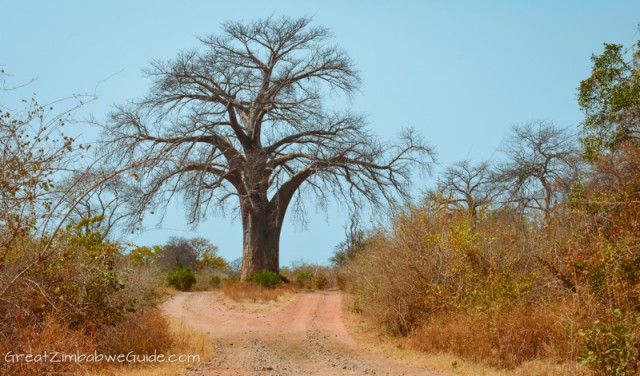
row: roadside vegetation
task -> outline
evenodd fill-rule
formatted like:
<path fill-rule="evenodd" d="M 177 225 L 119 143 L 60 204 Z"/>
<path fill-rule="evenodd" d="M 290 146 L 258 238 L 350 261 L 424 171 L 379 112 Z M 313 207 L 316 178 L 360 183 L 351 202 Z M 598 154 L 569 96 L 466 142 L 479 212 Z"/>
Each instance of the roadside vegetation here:
<path fill-rule="evenodd" d="M 580 85 L 579 102 L 586 115 L 579 140 L 569 131 L 546 121 L 514 126 L 500 150 L 501 159 L 491 163 L 458 162 L 443 173 L 440 185 L 392 217 L 387 225 L 366 231 L 353 228 L 333 259 L 347 288 L 353 295 L 351 310 L 371 318 L 385 334 L 404 339 L 402 345 L 428 353 L 443 353 L 515 372 L 541 359 L 550 366 L 539 374 L 581 374 L 588 371 L 598 375 L 635 375 L 640 369 L 640 136 L 640 51 L 637 46 L 628 50 L 616 45 L 606 45 L 604 53 L 593 57 L 593 74 Z"/>
<path fill-rule="evenodd" d="M 31 375 L 49 372 L 72 372 L 80 374 L 114 371 L 125 366 L 122 362 L 46 362 L 42 357 L 54 354 L 160 354 L 181 353 L 185 350 L 180 341 L 185 332 L 172 329 L 172 325 L 158 309 L 167 285 L 167 274 L 186 263 L 198 273 L 210 273 L 226 267 L 226 263 L 215 255 L 216 247 L 201 239 L 179 239 L 164 246 L 134 249 L 122 242 L 115 240 L 114 234 L 128 210 L 127 192 L 136 188 L 126 180 L 127 169 L 107 174 L 94 163 L 82 162 L 89 154 L 90 145 L 82 144 L 64 132 L 69 123 L 73 123 L 73 113 L 87 98 L 75 97 L 44 106 L 35 100 L 23 101 L 21 111 L 9 111 L 0 106 L 0 222 L 0 351 L 3 355 L 1 375 Z M 31 362 L 23 360 L 26 355 L 41 357 Z M 178 246 L 184 247 L 178 252 L 174 252 Z"/>

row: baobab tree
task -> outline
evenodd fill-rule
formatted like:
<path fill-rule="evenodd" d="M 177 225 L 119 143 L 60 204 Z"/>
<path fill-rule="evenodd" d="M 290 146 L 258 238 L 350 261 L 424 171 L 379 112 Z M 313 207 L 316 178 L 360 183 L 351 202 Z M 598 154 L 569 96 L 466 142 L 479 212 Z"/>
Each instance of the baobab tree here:
<path fill-rule="evenodd" d="M 488 162 L 483 162 L 474 165 L 468 160 L 464 160 L 454 164 L 444 172 L 444 180 L 441 186 L 441 190 L 445 195 L 447 201 L 465 209 L 472 218 L 477 218 L 477 208 L 489 205 L 492 201 L 499 193 L 499 187 L 493 180 L 493 172 Z"/>
<path fill-rule="evenodd" d="M 145 97 L 115 108 L 105 129 L 106 150 L 122 165 L 139 164 L 140 168 L 136 174 L 145 193 L 138 200 L 140 213 L 167 202 L 178 193 L 184 198 L 190 220 L 194 225 L 211 213 L 232 209 L 239 212 L 243 228 L 243 259 L 241 276 L 244 280 L 253 273 L 265 269 L 277 272 L 279 268 L 279 241 L 284 218 L 290 206 L 302 210 L 302 196 L 311 195 L 323 207 L 332 196 L 356 209 L 366 202 L 376 206 L 405 197 L 410 176 L 415 168 L 429 168 L 434 153 L 413 131 L 405 130 L 396 144 L 380 141 L 366 126 L 364 118 L 347 110 L 332 110 L 325 100 L 329 94 L 342 93 L 348 98 L 359 88 L 360 78 L 351 60 L 341 48 L 326 43 L 331 36 L 327 28 L 311 26 L 309 18 L 292 19 L 272 17 L 248 23 L 228 22 L 223 25 L 221 34 L 199 38 L 203 48 L 184 51 L 171 61 L 156 61 L 146 72 L 153 84 Z"/>

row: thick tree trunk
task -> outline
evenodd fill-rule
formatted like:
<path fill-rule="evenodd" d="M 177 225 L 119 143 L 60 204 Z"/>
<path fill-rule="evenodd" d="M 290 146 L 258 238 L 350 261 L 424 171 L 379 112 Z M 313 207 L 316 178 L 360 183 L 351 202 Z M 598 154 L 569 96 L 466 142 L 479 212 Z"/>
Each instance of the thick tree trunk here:
<path fill-rule="evenodd" d="M 277 273 L 279 272 L 279 243 L 282 224 L 280 220 L 273 215 L 270 210 L 261 210 L 256 212 L 248 210 L 243 210 L 243 253 L 241 273 L 241 280 L 247 280 L 251 275 L 264 269 Z"/>

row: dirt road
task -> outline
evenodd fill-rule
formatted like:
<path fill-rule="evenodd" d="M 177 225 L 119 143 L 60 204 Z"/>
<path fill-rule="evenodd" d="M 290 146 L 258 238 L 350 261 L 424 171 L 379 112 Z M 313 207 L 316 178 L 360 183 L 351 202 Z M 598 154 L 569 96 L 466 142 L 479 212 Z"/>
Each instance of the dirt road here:
<path fill-rule="evenodd" d="M 440 374 L 364 351 L 357 346 L 342 323 L 342 293 L 330 292 L 298 293 L 291 296 L 288 302 L 282 303 L 273 309 L 253 308 L 233 303 L 219 293 L 210 292 L 194 293 L 182 293 L 174 296 L 162 306 L 166 313 L 210 334 L 215 345 L 217 353 L 214 362 L 201 364 L 190 371 L 189 376 L 204 375 L 396 375 L 413 375 L 436 376 Z"/>

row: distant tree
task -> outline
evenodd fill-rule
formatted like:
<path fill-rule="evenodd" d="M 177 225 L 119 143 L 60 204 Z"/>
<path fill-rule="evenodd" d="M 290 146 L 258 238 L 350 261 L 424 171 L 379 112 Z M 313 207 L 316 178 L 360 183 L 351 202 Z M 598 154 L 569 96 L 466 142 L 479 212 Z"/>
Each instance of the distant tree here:
<path fill-rule="evenodd" d="M 355 258 L 358 253 L 365 249 L 366 241 L 365 233 L 361 227 L 357 216 L 352 216 L 348 226 L 345 226 L 345 240 L 341 242 L 337 245 L 333 256 L 331 257 L 330 262 L 337 267 L 344 266 Z"/>
<path fill-rule="evenodd" d="M 202 237 L 195 237 L 188 240 L 196 254 L 197 265 L 198 269 L 207 268 L 223 270 L 228 268 L 228 264 L 222 257 L 218 256 L 218 246 L 214 245 L 208 240 Z"/>
<path fill-rule="evenodd" d="M 162 252 L 164 248 L 163 246 L 156 245 L 151 247 L 147 246 L 143 246 L 137 247 L 130 251 L 129 258 L 136 263 L 140 265 L 148 265 L 156 262 L 158 257 Z"/>
<path fill-rule="evenodd" d="M 178 267 L 188 267 L 193 270 L 196 266 L 197 260 L 197 254 L 191 242 L 187 239 L 179 237 L 171 237 L 157 257 L 158 262 L 163 266 L 169 269 L 172 269 Z"/>
<path fill-rule="evenodd" d="M 144 264 L 156 260 L 162 265 L 168 268 L 183 267 L 188 267 L 192 269 L 200 269 L 205 268 L 218 269 L 222 270 L 228 268 L 227 262 L 221 257 L 217 255 L 218 247 L 206 239 L 201 237 L 196 237 L 189 239 L 181 237 L 171 237 L 165 246 L 144 247 L 138 247 L 131 252 L 130 257 L 134 260 Z"/>
<path fill-rule="evenodd" d="M 507 193 L 506 202 L 511 203 L 516 203 L 523 209 L 533 209 L 548 213 L 554 204 L 566 195 L 577 178 L 581 167 L 581 156 L 573 134 L 566 129 L 560 128 L 549 122 L 538 121 L 514 126 L 511 133 L 503 144 L 502 149 L 506 156 L 506 161 L 498 165 L 496 169 L 497 173 L 495 178 L 504 188 Z"/>
<path fill-rule="evenodd" d="M 499 186 L 495 184 L 493 173 L 488 162 L 482 162 L 473 166 L 470 161 L 465 160 L 456 163 L 447 169 L 444 173 L 441 189 L 444 197 L 448 202 L 467 210 L 471 217 L 476 218 L 478 208 L 489 205 L 499 192 Z"/>
<path fill-rule="evenodd" d="M 578 102 L 585 115 L 581 140 L 588 158 L 593 159 L 603 152 L 608 151 L 615 151 L 623 143 L 628 141 L 637 142 L 640 138 L 640 39 L 628 52 L 623 46 L 618 44 L 605 44 L 604 52 L 600 55 L 593 55 L 591 59 L 593 64 L 591 76 L 580 83 Z"/>
<path fill-rule="evenodd" d="M 229 263 L 229 270 L 234 277 L 239 277 L 241 272 L 242 266 L 242 258 L 238 258 L 233 260 Z"/>
<path fill-rule="evenodd" d="M 310 26 L 310 18 L 270 18 L 247 23 L 229 22 L 224 24 L 222 34 L 201 38 L 204 49 L 183 51 L 173 61 L 155 61 L 147 72 L 152 81 L 151 89 L 145 97 L 115 108 L 105 129 L 106 150 L 121 166 L 140 165 L 138 174 L 145 191 L 136 210 L 141 214 L 153 207 L 164 204 L 177 194 L 183 194 L 191 223 L 196 223 L 217 208 L 222 212 L 230 208 L 239 213 L 243 228 L 243 259 L 241 277 L 245 279 L 263 269 L 279 272 L 279 244 L 283 221 L 290 206 L 303 212 L 302 200 L 306 195 L 316 198 L 319 207 L 325 207 L 331 196 L 358 209 L 365 201 L 376 207 L 407 196 L 410 174 L 418 168 L 429 168 L 432 161 L 432 150 L 411 131 L 404 131 L 399 144 L 382 143 L 367 127 L 363 118 L 348 111 L 333 111 L 326 108 L 324 98 L 331 93 L 343 93 L 349 96 L 357 90 L 360 80 L 351 60 L 341 48 L 325 44 L 331 35 L 326 28 Z"/>

